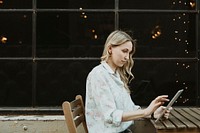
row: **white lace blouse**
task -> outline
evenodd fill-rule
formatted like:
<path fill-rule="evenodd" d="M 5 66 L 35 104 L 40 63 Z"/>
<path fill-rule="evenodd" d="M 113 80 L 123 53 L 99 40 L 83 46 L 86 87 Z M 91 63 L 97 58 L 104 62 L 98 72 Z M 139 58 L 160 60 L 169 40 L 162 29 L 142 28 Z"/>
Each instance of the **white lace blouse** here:
<path fill-rule="evenodd" d="M 102 62 L 102 63 L 94 68 L 93 69 L 89 74 L 87 78 L 86 89 L 86 101 L 85 105 L 86 113 L 86 120 L 89 133 L 117 133 L 123 131 L 129 127 L 133 122 L 134 121 L 123 122 L 121 121 L 123 112 L 129 111 L 133 111 L 139 109 L 140 107 L 134 104 L 129 94 L 124 87 L 124 85 L 120 78 L 119 73 L 114 73 L 114 72 L 106 62 Z"/>

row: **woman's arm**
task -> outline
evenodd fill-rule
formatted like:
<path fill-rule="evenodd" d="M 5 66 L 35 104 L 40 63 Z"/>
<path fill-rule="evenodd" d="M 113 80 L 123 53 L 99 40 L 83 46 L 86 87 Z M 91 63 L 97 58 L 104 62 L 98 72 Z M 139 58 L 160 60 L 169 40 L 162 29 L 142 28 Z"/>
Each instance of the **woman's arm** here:
<path fill-rule="evenodd" d="M 157 98 L 152 101 L 148 107 L 144 109 L 140 109 L 135 111 L 128 112 L 124 112 L 122 116 L 122 121 L 127 121 L 134 120 L 140 118 L 148 117 L 156 110 L 162 105 L 165 104 L 163 103 L 170 100 L 166 98 L 169 96 L 165 95 L 161 95 L 163 96 L 158 96 Z"/>
<path fill-rule="evenodd" d="M 124 112 L 122 116 L 122 121 L 124 122 L 125 121 L 129 121 L 141 118 L 145 117 L 145 111 L 143 109 L 139 109 L 139 110 L 128 112 Z"/>

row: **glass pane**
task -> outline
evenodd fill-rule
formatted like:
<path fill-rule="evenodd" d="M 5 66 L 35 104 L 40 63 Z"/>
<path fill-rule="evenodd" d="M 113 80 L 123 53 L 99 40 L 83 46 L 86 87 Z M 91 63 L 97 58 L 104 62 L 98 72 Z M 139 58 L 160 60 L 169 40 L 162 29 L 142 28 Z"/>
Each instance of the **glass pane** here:
<path fill-rule="evenodd" d="M 196 98 L 197 82 L 196 77 L 197 73 L 196 68 L 196 62 L 186 61 L 144 61 L 136 60 L 135 65 L 133 69 L 133 73 L 135 78 L 130 85 L 132 91 L 131 95 L 135 103 L 142 106 L 146 106 L 150 103 L 152 99 L 159 95 L 165 94 L 169 95 L 171 99 L 178 89 L 184 89 L 184 92 L 180 98 L 174 106 L 194 106 L 196 103 Z M 37 69 L 37 97 L 36 95 L 37 106 L 60 106 L 60 103 L 65 100 L 73 100 L 76 94 L 81 94 L 85 98 L 85 89 L 86 77 L 93 67 L 99 64 L 99 61 L 77 61 L 39 61 Z"/>
<path fill-rule="evenodd" d="M 32 0 L 0 0 L 0 9 L 25 9 L 32 8 Z"/>
<path fill-rule="evenodd" d="M 1 22 L 0 27 L 0 57 L 24 57 L 31 56 L 32 52 L 31 54 L 32 30 L 32 18 L 31 13 L 7 13 L 3 12 L 5 13 L 0 13 Z"/>
<path fill-rule="evenodd" d="M 196 0 L 189 0 L 191 1 L 187 0 L 119 0 L 119 7 L 123 9 L 123 8 L 126 9 L 165 9 L 182 10 L 194 10 L 196 7 Z"/>
<path fill-rule="evenodd" d="M 120 29 L 129 30 L 131 30 L 135 36 L 138 42 L 136 50 L 136 57 L 194 57 L 196 56 L 196 52 L 195 35 L 196 37 L 195 28 L 195 14 L 184 14 L 186 13 L 180 14 L 142 14 L 124 13 L 120 13 L 119 25 Z"/>
<path fill-rule="evenodd" d="M 100 62 L 101 61 L 81 61 L 77 60 L 75 61 L 38 61 L 37 74 L 37 94 L 36 99 L 38 107 L 39 106 L 60 106 L 63 101 L 66 100 L 73 100 L 76 95 L 81 94 L 84 98 L 85 96 L 85 88 L 86 78 L 90 70 Z"/>
<path fill-rule="evenodd" d="M 107 9 L 114 8 L 114 0 L 55 0 L 57 1 L 53 0 L 38 0 L 37 3 L 37 7 L 40 8 L 61 8 L 70 9 L 68 8 L 75 9 L 81 9 L 79 8 L 86 9 L 86 8 L 93 9 Z"/>
<path fill-rule="evenodd" d="M 179 61 L 181 60 L 173 61 L 153 61 L 135 60 L 135 65 L 133 69 L 133 73 L 135 77 L 131 85 L 132 89 L 132 97 L 135 102 L 140 105 L 148 105 L 151 101 L 153 99 L 159 95 L 161 95 L 165 94 L 169 96 L 169 99 L 171 99 L 179 89 L 184 89 L 184 91 L 182 95 L 177 101 L 174 106 L 195 106 L 197 98 L 197 82 L 198 82 L 196 78 L 197 76 L 197 62 L 187 61 Z"/>
<path fill-rule="evenodd" d="M 84 12 L 80 13 L 38 13 L 37 24 L 37 56 L 40 57 L 86 57 L 90 56 L 95 57 L 99 57 L 102 53 L 102 48 L 106 39 L 107 35 L 114 29 L 114 13 L 91 13 Z"/>
<path fill-rule="evenodd" d="M 200 28 L 200 12 L 198 15 L 198 20 L 199 18 L 198 23 L 198 27 L 195 28 L 198 30 L 198 34 L 199 34 Z M 200 80 L 199 80 L 198 81 L 198 88 L 199 92 L 198 90 L 199 97 L 200 97 Z M 198 49 L 200 48 L 200 42 L 199 44 L 200 40 L 200 36 L 198 35 Z M 198 80 L 199 78 L 200 76 L 200 67 L 198 67 Z M 198 50 L 198 54 L 198 59 L 200 59 L 200 50 Z M 200 107 L 200 98 L 199 98 L 197 100 L 198 100 L 198 104 Z M 200 1 L 199 3 L 199 6 L 198 6 L 200 10 Z M 198 66 L 200 66 L 200 62 L 198 62 Z"/>
<path fill-rule="evenodd" d="M 0 106 L 31 106 L 32 102 L 32 62 L 30 61 L 0 61 L 0 85 L 1 83 L 0 92 Z"/>

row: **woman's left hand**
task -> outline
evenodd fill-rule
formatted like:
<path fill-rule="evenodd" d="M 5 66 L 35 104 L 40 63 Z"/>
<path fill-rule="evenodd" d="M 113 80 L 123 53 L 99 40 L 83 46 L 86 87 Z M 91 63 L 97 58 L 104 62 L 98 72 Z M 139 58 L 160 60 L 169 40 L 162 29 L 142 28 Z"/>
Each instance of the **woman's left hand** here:
<path fill-rule="evenodd" d="M 172 109 L 172 107 L 171 107 L 167 109 L 165 108 L 167 107 L 161 106 L 154 112 L 154 117 L 157 118 L 164 112 L 163 118 L 164 117 L 166 119 L 168 119 L 171 111 Z"/>

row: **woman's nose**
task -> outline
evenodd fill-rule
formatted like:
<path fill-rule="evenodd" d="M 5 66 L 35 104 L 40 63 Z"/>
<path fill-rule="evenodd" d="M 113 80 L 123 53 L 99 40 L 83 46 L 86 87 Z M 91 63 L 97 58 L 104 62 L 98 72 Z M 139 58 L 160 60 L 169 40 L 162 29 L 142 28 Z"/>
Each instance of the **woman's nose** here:
<path fill-rule="evenodd" d="M 125 57 L 125 60 L 128 60 L 129 58 L 129 56 L 127 54 Z"/>

